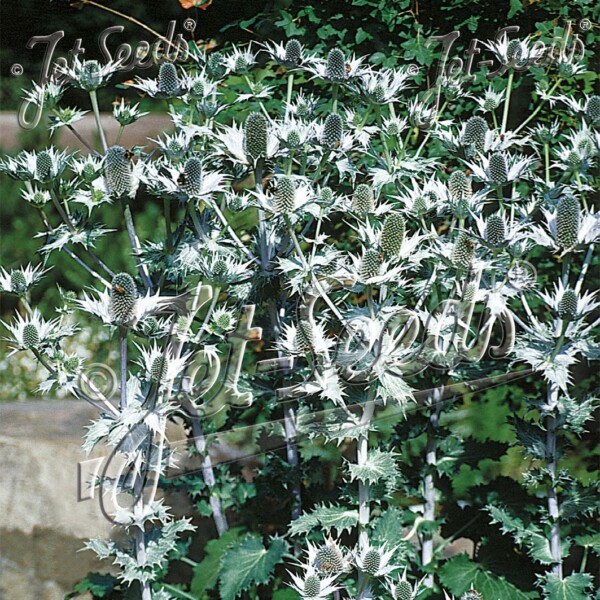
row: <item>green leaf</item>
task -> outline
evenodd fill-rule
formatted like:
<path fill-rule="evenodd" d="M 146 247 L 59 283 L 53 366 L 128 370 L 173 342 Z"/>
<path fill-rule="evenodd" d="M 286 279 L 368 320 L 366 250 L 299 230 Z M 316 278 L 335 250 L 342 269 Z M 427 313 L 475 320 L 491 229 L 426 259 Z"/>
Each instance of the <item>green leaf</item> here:
<path fill-rule="evenodd" d="M 466 555 L 462 554 L 447 561 L 440 570 L 440 578 L 443 585 L 453 594 L 458 596 L 474 587 L 487 600 L 505 599 L 518 600 L 529 600 L 529 595 L 521 591 L 502 577 L 495 575 L 488 571 L 480 564 L 470 561 Z"/>
<path fill-rule="evenodd" d="M 358 511 L 354 510 L 349 510 L 335 506 L 320 506 L 310 513 L 306 513 L 292 523 L 289 530 L 291 535 L 305 534 L 317 528 L 326 532 L 335 529 L 340 534 L 346 530 L 350 532 L 352 528 L 356 526 L 358 522 Z"/>
<path fill-rule="evenodd" d="M 114 576 L 106 574 L 94 573 L 89 572 L 86 577 L 77 583 L 74 587 L 74 592 L 66 596 L 66 598 L 73 598 L 88 591 L 95 597 L 99 598 L 103 598 L 109 594 L 114 589 L 118 582 L 118 581 Z"/>
<path fill-rule="evenodd" d="M 270 547 L 265 549 L 261 538 L 256 535 L 251 535 L 228 550 L 224 559 L 219 579 L 221 600 L 233 600 L 242 592 L 246 590 L 253 584 L 260 585 L 268 583 L 271 578 L 275 565 L 279 563 L 288 549 L 288 543 L 282 538 L 277 537 L 272 539 Z"/>
<path fill-rule="evenodd" d="M 397 507 L 389 507 L 375 522 L 371 536 L 375 541 L 388 542 L 390 546 L 396 545 L 401 541 L 404 525 L 402 519 L 402 513 Z"/>
<path fill-rule="evenodd" d="M 371 39 L 372 35 L 364 30 L 362 27 L 359 27 L 355 35 L 355 41 L 357 45 L 360 44 L 366 40 Z"/>
<path fill-rule="evenodd" d="M 582 547 L 587 547 L 591 548 L 594 553 L 600 556 L 600 533 L 594 533 L 592 534 L 576 536 L 575 539 L 576 544 Z"/>
<path fill-rule="evenodd" d="M 369 452 L 366 460 L 363 465 L 349 464 L 349 471 L 352 481 L 357 480 L 369 484 L 374 484 L 380 481 L 393 481 L 398 477 L 399 473 L 395 459 L 395 454 L 390 452 L 384 452 L 378 449 Z"/>
<path fill-rule="evenodd" d="M 228 549 L 241 537 L 242 528 L 236 528 L 227 531 L 219 538 L 210 541 L 205 545 L 206 556 L 198 565 L 194 567 L 194 573 L 191 585 L 191 592 L 195 597 L 202 598 L 207 591 L 214 589 L 217 582 L 223 558 Z"/>
<path fill-rule="evenodd" d="M 510 19 L 516 14 L 523 11 L 523 4 L 522 0 L 510 0 L 510 9 L 507 18 Z"/>
<path fill-rule="evenodd" d="M 585 573 L 575 573 L 562 579 L 552 573 L 545 576 L 546 582 L 543 586 L 544 596 L 547 600 L 589 600 L 590 595 L 587 591 L 593 584 L 592 575 Z"/>

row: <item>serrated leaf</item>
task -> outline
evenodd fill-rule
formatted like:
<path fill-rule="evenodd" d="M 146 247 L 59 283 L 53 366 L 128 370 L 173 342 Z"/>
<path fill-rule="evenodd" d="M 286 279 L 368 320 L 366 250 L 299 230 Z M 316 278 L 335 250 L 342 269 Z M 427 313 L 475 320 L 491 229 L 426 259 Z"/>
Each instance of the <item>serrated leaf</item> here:
<path fill-rule="evenodd" d="M 214 589 L 217 583 L 219 574 L 224 556 L 227 551 L 235 542 L 239 540 L 242 530 L 240 527 L 226 531 L 221 537 L 211 540 L 205 545 L 206 557 L 194 567 L 194 573 L 191 585 L 191 591 L 194 596 L 201 599 L 207 591 Z"/>
<path fill-rule="evenodd" d="M 586 573 L 575 573 L 562 579 L 552 573 L 545 576 L 546 583 L 541 587 L 544 591 L 544 598 L 547 600 L 589 600 L 590 594 L 587 592 L 591 587 L 593 583 L 592 576 Z"/>
<path fill-rule="evenodd" d="M 518 443 L 524 447 L 528 454 L 536 458 L 545 459 L 546 451 L 546 447 L 545 432 L 538 427 L 516 417 L 511 420 L 514 426 L 515 433 L 517 437 Z"/>
<path fill-rule="evenodd" d="M 480 564 L 470 561 L 466 555 L 462 554 L 447 561 L 440 569 L 440 578 L 443 585 L 453 594 L 459 596 L 473 587 L 487 600 L 505 599 L 518 600 L 529 600 L 529 595 L 521 591 L 503 578 L 488 571 Z"/>
<path fill-rule="evenodd" d="M 386 542 L 391 546 L 394 546 L 401 542 L 404 526 L 402 519 L 402 513 L 397 507 L 390 507 L 376 520 L 373 529 L 371 536 L 375 541 Z"/>
<path fill-rule="evenodd" d="M 374 484 L 380 481 L 393 481 L 398 477 L 399 473 L 395 459 L 395 454 L 390 452 L 384 452 L 378 449 L 369 452 L 365 463 L 361 465 L 353 464 L 349 464 L 349 471 L 352 481 L 357 480 L 369 484 Z"/>
<path fill-rule="evenodd" d="M 271 578 L 275 565 L 279 563 L 288 549 L 288 543 L 282 538 L 273 538 L 268 549 L 264 547 L 262 540 L 258 535 L 251 535 L 238 544 L 234 544 L 227 552 L 224 558 L 219 578 L 220 586 L 220 600 L 233 600 L 242 592 L 246 590 L 253 584 L 260 585 L 268 583 Z"/>
<path fill-rule="evenodd" d="M 316 529 L 322 530 L 328 532 L 334 529 L 340 534 L 347 530 L 349 533 L 358 523 L 358 510 L 348 510 L 340 507 L 332 506 L 328 507 L 324 506 L 320 506 L 310 513 L 306 513 L 294 521 L 291 525 L 289 530 L 291 535 L 305 534 Z"/>
<path fill-rule="evenodd" d="M 576 536 L 575 539 L 576 544 L 582 547 L 587 547 L 591 548 L 594 553 L 600 556 L 600 533 Z"/>

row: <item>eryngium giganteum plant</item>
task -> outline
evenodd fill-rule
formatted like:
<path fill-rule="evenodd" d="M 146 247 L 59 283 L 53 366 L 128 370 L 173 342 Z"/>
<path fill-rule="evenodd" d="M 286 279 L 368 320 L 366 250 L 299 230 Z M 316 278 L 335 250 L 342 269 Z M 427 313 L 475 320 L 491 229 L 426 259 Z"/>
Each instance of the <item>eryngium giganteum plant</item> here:
<path fill-rule="evenodd" d="M 104 444 L 121 467 L 121 477 L 108 470 L 93 483 L 115 502 L 104 509 L 125 535 L 87 545 L 114 566 L 116 576 L 105 579 L 104 595 L 142 599 L 196 598 L 409 599 L 455 595 L 464 599 L 588 598 L 595 581 L 587 566 L 599 538 L 590 518 L 599 510 L 593 483 L 571 471 L 563 456 L 590 424 L 597 400 L 579 384 L 576 366 L 599 354 L 592 333 L 597 305 L 589 273 L 600 228 L 593 195 L 598 157 L 598 97 L 576 91 L 586 65 L 558 73 L 551 63 L 539 77 L 527 113 L 511 107 L 512 88 L 532 75 L 517 66 L 532 50 L 530 39 L 512 45 L 503 37 L 489 45 L 489 58 L 504 65 L 504 75 L 487 80 L 485 72 L 452 83 L 453 93 L 437 104 L 431 90 L 419 89 L 408 67 L 374 68 L 367 57 L 346 56 L 338 47 L 318 57 L 296 40 L 260 49 L 278 69 L 255 81 L 256 47 L 192 55 L 184 66 L 163 60 L 155 79 L 135 79 L 132 85 L 169 106 L 174 130 L 155 139 L 155 146 L 128 151 L 99 131 L 101 144 L 87 155 L 50 148 L 3 159 L 0 169 L 23 184 L 23 199 L 44 223 L 40 252 L 44 266 L 60 251 L 91 277 L 93 289 L 73 289 L 56 319 L 30 306 L 30 289 L 43 278 L 43 266 L 1 271 L 1 291 L 18 296 L 20 314 L 5 326 L 13 352 L 32 352 L 47 373 L 42 392 L 61 387 L 92 403 L 100 414 L 85 434 L 85 450 Z M 512 441 L 527 457 L 527 472 L 511 476 L 526 490 L 518 503 L 500 486 L 461 497 L 450 482 L 472 464 L 463 435 L 453 429 L 464 393 L 475 406 L 489 388 L 532 375 L 527 406 L 514 416 Z M 80 357 L 66 353 L 65 343 L 84 313 L 104 324 L 118 352 L 114 390 L 99 389 Z M 207 556 L 198 564 L 188 557 L 181 535 L 193 528 L 188 518 L 173 518 L 157 486 L 187 490 L 201 515 L 213 518 L 217 540 L 201 540 Z M 56 114 L 65 85 L 89 87 L 82 79 L 100 71 L 89 96 L 100 127 L 96 88 L 109 85 L 112 69 L 95 64 L 70 71 L 68 81 L 28 96 Z M 243 481 L 232 465 L 216 464 L 213 446 L 230 447 L 243 439 L 243 453 L 262 456 L 251 477 Z M 168 564 L 181 559 L 194 568 L 190 584 L 169 584 Z M 478 551 L 449 558 L 444 551 L 454 538 L 472 535 Z M 150 203 L 164 211 L 152 231 L 136 229 L 136 220 Z M 184 453 L 164 435 L 167 423 L 177 420 L 189 440 Z M 509 555 L 493 557 L 501 535 L 530 576 L 518 577 Z M 128 240 L 117 264 L 104 264 L 102 248 Z M 123 105 L 113 113 L 123 128 L 144 115 Z M 196 470 L 173 476 L 187 452 L 197 457 Z M 460 88 L 478 103 L 460 104 Z M 479 442 L 477 456 L 485 459 L 488 446 Z M 461 510 L 474 516 L 461 523 Z"/>

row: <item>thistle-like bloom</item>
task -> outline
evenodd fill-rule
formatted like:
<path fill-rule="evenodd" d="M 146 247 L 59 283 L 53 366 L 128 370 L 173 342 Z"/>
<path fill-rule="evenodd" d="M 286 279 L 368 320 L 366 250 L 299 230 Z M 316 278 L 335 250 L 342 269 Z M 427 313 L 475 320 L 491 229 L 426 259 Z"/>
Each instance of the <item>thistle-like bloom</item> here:
<path fill-rule="evenodd" d="M 132 197 L 134 196 L 139 185 L 139 176 L 140 168 L 135 170 L 128 154 L 124 148 L 120 146 L 111 146 L 107 151 L 104 161 L 104 179 L 107 191 L 113 198 L 120 198 L 125 196 Z"/>
<path fill-rule="evenodd" d="M 144 173 L 144 181 L 150 193 L 160 196 L 166 194 L 179 197 L 184 200 L 191 199 L 206 199 L 217 193 L 225 190 L 224 184 L 226 179 L 224 174 L 206 171 L 198 158 L 192 157 L 182 165 L 175 166 L 166 162 L 162 163 L 157 161 L 147 164 Z"/>
<path fill-rule="evenodd" d="M 227 154 L 235 161 L 245 165 L 253 165 L 255 161 L 254 153 L 260 155 L 265 151 L 263 158 L 269 159 L 276 155 L 279 147 L 279 142 L 277 137 L 274 133 L 273 129 L 267 122 L 266 139 L 266 151 L 263 143 L 259 140 L 257 136 L 251 140 L 250 154 L 247 153 L 247 128 L 234 123 L 231 127 L 225 126 L 216 134 L 217 139 L 224 145 L 222 152 Z M 260 124 L 256 122 L 256 130 Z"/>
<path fill-rule="evenodd" d="M 405 569 L 401 577 L 395 581 L 387 579 L 387 588 L 393 599 L 394 600 L 414 600 L 418 595 L 420 591 L 420 586 L 423 580 L 414 583 L 414 585 L 409 582 L 406 576 L 407 570 Z"/>
<path fill-rule="evenodd" d="M 289 39 L 286 44 L 270 43 L 264 43 L 263 45 L 266 51 L 274 62 L 288 69 L 294 69 L 300 67 L 303 63 L 306 57 L 306 51 L 303 45 L 296 39 Z"/>
<path fill-rule="evenodd" d="M 560 198 L 554 211 L 542 209 L 545 220 L 544 226 L 534 224 L 531 228 L 531 237 L 537 243 L 544 246 L 560 250 L 564 253 L 576 251 L 582 247 L 595 242 L 600 236 L 600 213 L 591 213 L 587 211 L 582 211 L 578 201 L 575 197 L 567 195 Z"/>
<path fill-rule="evenodd" d="M 314 128 L 315 142 L 333 153 L 335 152 L 344 153 L 352 149 L 354 145 L 354 139 L 352 135 L 345 132 L 342 118 L 338 115 L 333 113 L 326 116 L 324 121 L 315 124 Z"/>
<path fill-rule="evenodd" d="M 355 90 L 359 93 L 370 103 L 382 105 L 398 101 L 400 92 L 408 88 L 409 73 L 404 71 L 388 69 L 374 70 L 371 68 L 363 70 Z"/>
<path fill-rule="evenodd" d="M 132 83 L 127 84 L 142 91 L 151 97 L 162 98 L 168 99 L 181 96 L 188 91 L 185 86 L 187 81 L 172 62 L 162 62 L 156 79 L 144 79 L 137 76 Z"/>
<path fill-rule="evenodd" d="M 484 218 L 480 216 L 475 216 L 475 222 L 481 239 L 492 249 L 510 248 L 514 244 L 522 240 L 527 238 L 527 232 L 523 223 L 513 222 L 507 219 L 505 214 L 497 213 Z"/>
<path fill-rule="evenodd" d="M 484 45 L 492 51 L 500 63 L 507 68 L 515 69 L 523 69 L 530 62 L 534 61 L 541 56 L 542 49 L 533 45 L 529 37 L 523 40 L 514 39 L 510 40 L 505 32 L 499 40 L 488 42 L 484 42 Z"/>
<path fill-rule="evenodd" d="M 16 156 L 0 161 L 0 172 L 4 172 L 12 178 L 27 181 L 37 181 L 43 183 L 51 181 L 59 177 L 69 163 L 70 158 L 66 150 L 61 152 L 57 151 L 54 147 L 50 147 L 38 152 L 34 151 L 33 152 L 23 151 Z"/>
<path fill-rule="evenodd" d="M 116 103 L 113 107 L 113 116 L 121 126 L 126 126 L 135 122 L 140 118 L 148 114 L 147 112 L 141 112 L 139 109 L 139 104 L 132 105 L 128 103 L 126 105 L 124 97 L 122 98 L 120 103 Z"/>
<path fill-rule="evenodd" d="M 363 71 L 362 64 L 364 57 L 357 58 L 353 55 L 349 60 L 339 48 L 335 48 L 330 51 L 326 60 L 316 58 L 311 60 L 306 69 L 314 75 L 312 76 L 334 83 L 345 83 L 361 75 Z"/>
<path fill-rule="evenodd" d="M 23 294 L 29 290 L 36 284 L 49 269 L 44 269 L 42 264 L 34 267 L 29 263 L 25 268 L 13 269 L 9 272 L 0 267 L 0 291 L 3 292 L 17 294 Z"/>
<path fill-rule="evenodd" d="M 490 85 L 485 91 L 483 97 L 475 96 L 475 99 L 479 106 L 481 111 L 485 113 L 490 112 L 494 112 L 500 105 L 504 97 L 503 93 L 495 92 L 494 90 Z"/>
<path fill-rule="evenodd" d="M 534 161 L 532 157 L 520 157 L 499 152 L 497 152 L 488 157 L 481 155 L 479 157 L 479 164 L 475 163 L 467 163 L 474 176 L 490 187 L 495 187 L 507 184 L 517 180 L 527 174 L 529 168 Z"/>
<path fill-rule="evenodd" d="M 232 52 L 224 58 L 223 63 L 227 72 L 239 75 L 247 73 L 251 70 L 256 63 L 256 53 L 252 52 L 249 48 L 245 50 L 241 50 L 237 48 L 233 48 Z"/>
<path fill-rule="evenodd" d="M 585 292 L 584 294 L 578 293 L 569 288 L 565 288 L 561 280 L 554 284 L 554 289 L 552 293 L 547 291 L 538 293 L 548 307 L 552 309 L 557 316 L 562 319 L 568 321 L 575 321 L 583 318 L 588 314 L 594 311 L 600 306 L 600 302 L 596 302 L 596 292 Z"/>
<path fill-rule="evenodd" d="M 312 122 L 306 122 L 293 117 L 288 117 L 288 119 L 275 124 L 273 132 L 279 141 L 279 145 L 290 150 L 296 150 L 302 148 L 310 139 L 314 134 L 313 126 Z"/>
<path fill-rule="evenodd" d="M 103 204 L 110 203 L 113 201 L 105 182 L 102 178 L 97 178 L 83 188 L 77 190 L 70 199 L 71 201 L 82 204 L 87 208 L 89 217 L 93 209 Z"/>
<path fill-rule="evenodd" d="M 283 352 L 289 356 L 304 356 L 308 353 L 313 352 L 317 354 L 325 353 L 331 348 L 334 342 L 326 336 L 324 324 L 313 322 L 306 320 L 301 320 L 297 323 L 284 324 L 282 334 L 276 343 L 276 349 Z"/>
<path fill-rule="evenodd" d="M 172 135 L 166 134 L 162 137 L 150 140 L 156 143 L 165 156 L 172 161 L 176 162 L 184 158 L 189 155 L 194 136 L 194 130 L 191 128 L 182 128 L 176 130 Z"/>
<path fill-rule="evenodd" d="M 288 572 L 293 580 L 293 584 L 289 584 L 295 591 L 299 593 L 303 600 L 324 600 L 340 588 L 333 584 L 338 576 L 332 576 L 320 577 L 315 570 L 309 567 L 305 567 L 305 574 L 301 576 Z"/>
<path fill-rule="evenodd" d="M 438 111 L 435 105 L 431 105 L 414 98 L 409 104 L 408 110 L 409 114 L 409 121 L 413 127 L 426 128 L 433 126 L 437 122 Z M 440 121 L 438 125 L 443 125 L 449 123 L 449 121 Z"/>
<path fill-rule="evenodd" d="M 145 378 L 155 383 L 159 383 L 163 384 L 173 382 L 182 372 L 186 365 L 187 357 L 183 357 L 175 358 L 169 349 L 166 353 L 164 349 L 159 347 L 155 341 L 150 348 L 145 348 L 136 344 L 141 356 L 137 363 L 143 368 Z"/>
<path fill-rule="evenodd" d="M 102 176 L 103 160 L 104 159 L 90 154 L 84 157 L 79 157 L 72 159 L 70 166 L 73 171 L 86 182 L 91 182 Z"/>
<path fill-rule="evenodd" d="M 49 120 L 50 124 L 49 129 L 52 136 L 56 130 L 64 126 L 70 126 L 82 119 L 88 111 L 83 111 L 73 108 L 66 107 L 64 108 L 56 108 L 55 113 L 50 116 Z"/>
<path fill-rule="evenodd" d="M 288 115 L 297 117 L 298 119 L 307 120 L 311 120 L 313 117 L 318 104 L 318 100 L 316 97 L 299 92 L 296 96 L 295 100 L 293 100 L 288 104 L 286 104 L 286 111 Z"/>
<path fill-rule="evenodd" d="M 310 187 L 307 181 L 301 178 L 293 178 L 286 176 L 282 176 L 277 179 L 276 186 L 269 204 L 265 207 L 265 199 L 268 203 L 269 199 L 259 198 L 262 202 L 264 208 L 278 215 L 289 215 L 302 209 L 307 210 L 311 204 L 314 212 L 318 209 L 316 203 L 317 199 L 313 191 Z"/>
<path fill-rule="evenodd" d="M 32 349 L 37 351 L 42 349 L 55 342 L 62 337 L 70 336 L 74 330 L 72 327 L 61 326 L 59 318 L 49 321 L 44 319 L 38 309 L 34 309 L 32 314 L 24 317 L 18 314 L 13 324 L 2 322 L 10 334 L 10 337 L 2 338 L 7 341 L 12 345 L 12 352 L 8 355 L 10 356 L 22 350 Z"/>
<path fill-rule="evenodd" d="M 346 554 L 338 542 L 330 536 L 323 545 L 317 546 L 308 541 L 307 560 L 308 565 L 315 569 L 321 575 L 336 575 L 349 570 L 352 558 L 349 554 Z"/>
<path fill-rule="evenodd" d="M 121 66 L 120 62 L 111 61 L 105 64 L 102 64 L 95 60 L 80 60 L 77 56 L 72 64 L 62 70 L 70 84 L 87 91 L 92 92 L 106 85 L 114 73 L 119 70 Z"/>
<path fill-rule="evenodd" d="M 355 564 L 360 570 L 374 577 L 383 577 L 388 575 L 393 571 L 399 567 L 389 563 L 397 548 L 386 550 L 385 544 L 380 547 L 374 547 L 369 544 L 360 552 L 355 555 Z"/>
<path fill-rule="evenodd" d="M 46 204 L 52 200 L 50 193 L 46 190 L 41 190 L 36 186 L 28 190 L 24 188 L 21 192 L 22 197 L 28 202 L 36 206 L 40 207 Z"/>
<path fill-rule="evenodd" d="M 65 91 L 65 87 L 50 80 L 46 83 L 42 85 L 32 82 L 34 87 L 30 90 L 23 90 L 25 93 L 24 99 L 29 102 L 37 106 L 41 106 L 47 109 L 52 109 L 56 107 L 61 99 Z"/>
<path fill-rule="evenodd" d="M 117 281 L 118 289 L 109 288 L 92 296 L 84 291 L 82 299 L 78 299 L 74 302 L 80 309 L 99 318 L 105 323 L 111 325 L 117 324 L 133 327 L 141 320 L 148 316 L 173 313 L 178 314 L 184 314 L 187 310 L 186 305 L 189 297 L 186 293 L 178 296 L 162 296 L 158 293 L 154 295 L 138 296 L 137 291 L 132 306 L 130 294 L 123 296 L 122 301 L 115 305 L 114 298 L 125 293 L 125 287 Z M 118 314 L 114 311 L 116 307 Z"/>

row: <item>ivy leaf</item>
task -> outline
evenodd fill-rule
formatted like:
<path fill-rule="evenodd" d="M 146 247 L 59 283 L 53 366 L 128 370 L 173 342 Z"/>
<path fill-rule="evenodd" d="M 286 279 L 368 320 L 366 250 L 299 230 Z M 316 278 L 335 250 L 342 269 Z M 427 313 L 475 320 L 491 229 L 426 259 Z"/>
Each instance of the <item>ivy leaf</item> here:
<path fill-rule="evenodd" d="M 544 578 L 546 583 L 541 587 L 544 591 L 544 597 L 548 600 L 588 600 L 591 596 L 587 591 L 593 584 L 592 575 L 585 573 L 574 573 L 562 579 L 553 574 L 549 573 Z"/>
<path fill-rule="evenodd" d="M 358 522 L 358 510 L 350 510 L 335 506 L 320 506 L 310 513 L 306 513 L 294 521 L 291 525 L 289 530 L 291 535 L 295 535 L 308 533 L 314 529 L 318 528 L 327 532 L 334 529 L 341 535 L 346 529 L 349 533 L 352 528 L 356 526 Z"/>
<path fill-rule="evenodd" d="M 225 555 L 219 579 L 220 585 L 220 600 L 233 600 L 242 592 L 248 589 L 252 584 L 261 585 L 268 583 L 271 578 L 275 565 L 279 563 L 288 549 L 288 543 L 282 538 L 273 538 L 269 549 L 265 548 L 260 537 L 256 535 L 250 535 L 244 540 L 230 548 Z"/>
<path fill-rule="evenodd" d="M 460 595 L 472 588 L 476 588 L 485 599 L 509 598 L 513 600 L 528 600 L 531 596 L 521 591 L 502 577 L 495 575 L 488 571 L 480 564 L 470 561 L 467 555 L 462 554 L 447 561 L 440 570 L 440 578 L 444 586 L 453 594 Z"/>
<path fill-rule="evenodd" d="M 191 585 L 191 591 L 194 596 L 201 599 L 207 591 L 213 589 L 217 583 L 224 555 L 231 546 L 240 539 L 242 528 L 236 528 L 227 531 L 220 537 L 210 541 L 205 545 L 206 556 L 199 564 L 194 567 L 194 573 Z"/>
<path fill-rule="evenodd" d="M 510 9 L 507 18 L 510 19 L 516 14 L 523 11 L 524 10 L 524 6 L 522 0 L 510 0 Z"/>

